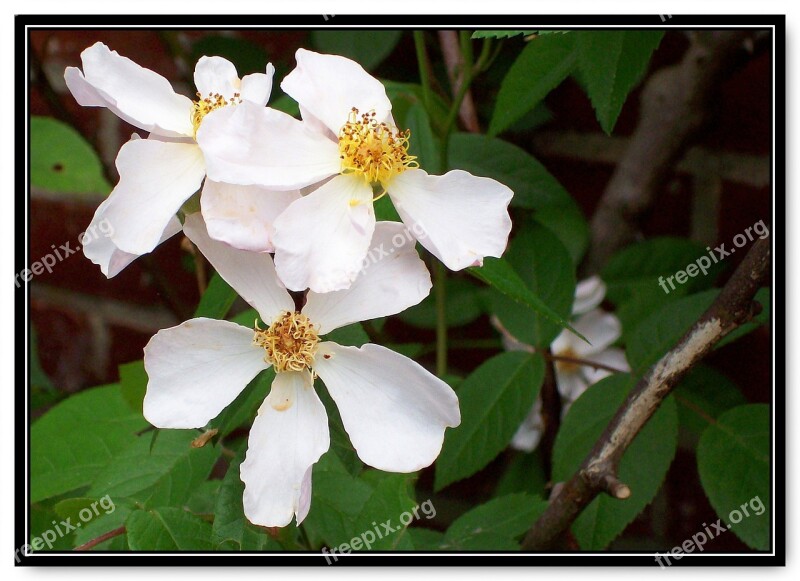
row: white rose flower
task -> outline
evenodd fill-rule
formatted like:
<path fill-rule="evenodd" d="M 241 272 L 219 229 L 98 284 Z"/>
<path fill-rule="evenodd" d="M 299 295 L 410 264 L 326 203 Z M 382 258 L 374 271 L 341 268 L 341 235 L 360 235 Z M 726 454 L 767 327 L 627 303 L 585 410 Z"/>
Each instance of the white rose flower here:
<path fill-rule="evenodd" d="M 310 507 L 312 466 L 330 445 L 326 412 L 313 387 L 315 374 L 321 378 L 338 407 L 345 428 L 360 458 L 371 467 L 394 472 L 414 472 L 433 463 L 441 449 L 445 429 L 461 423 L 457 396 L 449 386 L 410 359 L 379 345 L 367 344 L 359 348 L 319 340 L 322 335 L 354 322 L 395 314 L 421 301 L 431 290 L 430 274 L 410 243 L 399 248 L 390 241 L 402 231 L 402 224 L 378 222 L 372 244 L 375 249 L 390 249 L 382 259 L 369 265 L 348 289 L 326 294 L 308 293 L 304 307 L 298 312 L 293 299 L 278 280 L 270 254 L 240 251 L 210 238 L 199 213 L 187 216 L 184 231 L 234 289 L 257 310 L 265 326 L 250 329 L 231 322 L 200 318 L 158 332 L 145 347 L 145 367 L 149 378 L 143 413 L 153 425 L 163 428 L 201 428 L 228 406 L 260 371 L 272 366 L 277 375 L 252 427 L 245 461 L 241 465 L 241 477 L 245 484 L 244 511 L 251 523 L 264 526 L 286 526 L 295 515 L 300 524 Z"/>

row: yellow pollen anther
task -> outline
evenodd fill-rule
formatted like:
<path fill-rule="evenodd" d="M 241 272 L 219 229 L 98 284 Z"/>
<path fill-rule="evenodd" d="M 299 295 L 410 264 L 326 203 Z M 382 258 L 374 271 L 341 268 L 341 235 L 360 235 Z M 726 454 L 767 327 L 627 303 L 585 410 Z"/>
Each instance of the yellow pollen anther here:
<path fill-rule="evenodd" d="M 377 123 L 374 111 L 360 115 L 358 109 L 352 108 L 348 120 L 339 132 L 338 140 L 342 174 L 354 173 L 362 175 L 368 183 L 385 183 L 392 177 L 410 168 L 419 167 L 415 157 L 408 154 L 410 131 L 400 131 L 395 127 L 386 123 Z"/>
<path fill-rule="evenodd" d="M 276 372 L 293 371 L 301 371 L 310 367 L 313 362 L 319 340 L 317 331 L 306 316 L 298 312 L 284 312 L 265 330 L 258 327 L 257 320 L 254 326 L 254 344 L 263 347 L 265 351 L 265 362 L 272 364 Z"/>
<path fill-rule="evenodd" d="M 197 94 L 198 100 L 193 102 L 193 106 L 191 114 L 191 120 L 194 131 L 193 133 L 195 138 L 201 123 L 205 116 L 210 112 L 225 106 L 237 104 L 242 102 L 239 93 L 234 93 L 233 97 L 228 100 L 218 93 L 213 94 L 209 93 L 205 98 L 198 92 Z"/>

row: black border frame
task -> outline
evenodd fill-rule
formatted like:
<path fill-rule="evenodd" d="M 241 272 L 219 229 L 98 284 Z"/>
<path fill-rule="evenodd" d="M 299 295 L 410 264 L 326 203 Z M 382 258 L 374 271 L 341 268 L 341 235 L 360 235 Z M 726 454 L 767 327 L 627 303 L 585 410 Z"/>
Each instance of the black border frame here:
<path fill-rule="evenodd" d="M 784 15 L 690 15 L 663 19 L 657 15 L 16 15 L 15 24 L 15 143 L 17 152 L 25 151 L 29 122 L 26 95 L 30 75 L 27 61 L 28 29 L 103 28 L 197 28 L 254 29 L 310 28 L 349 29 L 349 28 L 537 29 L 570 27 L 691 29 L 691 28 L 771 28 L 774 34 L 773 216 L 784 216 L 782 225 L 772 222 L 773 283 L 772 290 L 773 368 L 775 422 L 772 460 L 775 497 L 772 499 L 772 551 L 747 554 L 689 553 L 671 566 L 785 566 L 786 462 L 785 437 L 785 241 L 786 218 L 785 152 L 786 24 Z M 530 566 L 530 565 L 609 566 L 609 565 L 657 566 L 652 551 L 550 553 L 469 552 L 469 553 L 391 552 L 391 553 L 359 553 L 339 556 L 338 566 L 414 565 L 414 566 Z M 208 566 L 327 565 L 324 554 L 317 552 L 287 553 L 210 552 L 49 552 L 26 556 L 20 550 L 18 566 L 108 565 Z M 27 399 L 17 388 L 15 391 L 15 552 L 26 543 L 28 491 L 26 484 L 31 431 L 26 400 L 29 398 L 28 322 L 30 317 L 28 284 L 23 292 L 15 292 L 15 384 L 28 390 Z M 31 201 L 26 158 L 18 153 L 15 160 L 15 190 L 26 198 L 14 197 L 14 217 L 16 226 L 14 265 L 17 273 L 26 267 L 30 229 L 28 208 Z"/>

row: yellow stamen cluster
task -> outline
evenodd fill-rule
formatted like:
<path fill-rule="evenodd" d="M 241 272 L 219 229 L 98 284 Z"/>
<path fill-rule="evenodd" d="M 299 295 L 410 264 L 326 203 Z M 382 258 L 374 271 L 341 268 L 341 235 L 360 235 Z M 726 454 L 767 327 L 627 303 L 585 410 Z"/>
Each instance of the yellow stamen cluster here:
<path fill-rule="evenodd" d="M 202 97 L 201 93 L 196 93 L 198 100 L 193 102 L 193 106 L 191 114 L 191 120 L 194 130 L 195 137 L 202 121 L 207 114 L 224 106 L 237 104 L 242 102 L 239 93 L 234 93 L 232 98 L 228 100 L 218 93 L 213 94 L 209 93 L 207 97 Z"/>
<path fill-rule="evenodd" d="M 263 347 L 265 351 L 265 362 L 272 364 L 276 372 L 293 371 L 301 371 L 310 367 L 313 362 L 319 340 L 317 331 L 306 315 L 298 312 L 284 312 L 265 330 L 259 328 L 257 322 L 254 327 L 254 344 Z"/>
<path fill-rule="evenodd" d="M 347 121 L 340 131 L 338 138 L 342 174 L 354 173 L 363 175 L 368 183 L 385 183 L 392 177 L 410 168 L 419 167 L 415 157 L 408 154 L 410 131 L 401 131 L 386 123 L 377 123 L 375 111 L 359 115 L 358 109 L 352 108 Z"/>

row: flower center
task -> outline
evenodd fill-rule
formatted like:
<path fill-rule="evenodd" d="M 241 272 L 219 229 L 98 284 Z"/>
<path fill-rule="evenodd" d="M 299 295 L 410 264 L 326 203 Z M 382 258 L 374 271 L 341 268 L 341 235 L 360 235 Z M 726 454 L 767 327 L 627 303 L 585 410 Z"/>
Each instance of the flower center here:
<path fill-rule="evenodd" d="M 570 348 L 568 348 L 563 351 L 556 354 L 569 360 L 560 360 L 556 361 L 556 366 L 558 370 L 564 373 L 576 373 L 580 367 L 580 364 L 570 360 L 578 359 L 580 357 Z"/>
<path fill-rule="evenodd" d="M 195 138 L 202 121 L 207 114 L 215 110 L 228 105 L 234 105 L 242 102 L 239 93 L 235 93 L 230 100 L 226 100 L 223 96 L 218 93 L 213 94 L 209 93 L 207 97 L 202 97 L 201 93 L 196 93 L 198 100 L 193 102 L 193 106 L 191 114 L 191 121 L 193 126 Z"/>
<path fill-rule="evenodd" d="M 342 174 L 354 173 L 363 175 L 368 183 L 384 183 L 392 177 L 410 168 L 419 167 L 415 157 L 408 154 L 410 131 L 399 131 L 396 127 L 376 121 L 374 111 L 359 115 L 359 111 L 354 106 L 349 115 L 348 120 L 339 132 L 338 140 Z"/>
<path fill-rule="evenodd" d="M 293 371 L 302 371 L 310 366 L 313 362 L 319 340 L 317 332 L 308 317 L 298 312 L 284 312 L 265 330 L 259 328 L 256 321 L 254 328 L 254 344 L 263 347 L 265 351 L 264 361 L 272 364 L 276 372 Z"/>

